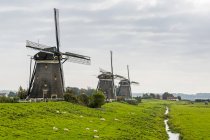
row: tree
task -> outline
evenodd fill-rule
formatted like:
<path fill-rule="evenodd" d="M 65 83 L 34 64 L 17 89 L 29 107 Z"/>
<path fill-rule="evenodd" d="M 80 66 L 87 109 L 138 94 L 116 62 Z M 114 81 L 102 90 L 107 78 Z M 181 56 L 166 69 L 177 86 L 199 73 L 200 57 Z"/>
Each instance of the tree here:
<path fill-rule="evenodd" d="M 79 95 L 79 88 L 73 87 L 67 87 L 66 90 L 65 94 L 66 93 L 70 93 L 76 96 L 77 95 Z"/>
<path fill-rule="evenodd" d="M 105 105 L 105 97 L 102 91 L 97 91 L 97 92 L 93 94 L 90 98 L 90 107 L 96 108 L 100 108 L 104 103 Z"/>
<path fill-rule="evenodd" d="M 150 95 L 150 99 L 151 98 L 155 99 L 155 94 L 154 93 L 150 93 L 149 97 Z"/>
<path fill-rule="evenodd" d="M 73 94 L 71 93 L 65 93 L 64 96 L 64 100 L 68 102 L 74 103 L 78 103 L 77 97 Z"/>
<path fill-rule="evenodd" d="M 8 95 L 8 97 L 13 97 L 17 96 L 15 92 L 10 91 Z"/>
<path fill-rule="evenodd" d="M 80 104 L 83 105 L 88 106 L 89 104 L 89 97 L 85 94 L 81 94 L 77 96 L 77 98 Z"/>
<path fill-rule="evenodd" d="M 171 94 L 167 92 L 165 92 L 162 96 L 163 100 L 167 100 L 169 96 L 170 97 L 174 97 L 173 94 Z"/>
<path fill-rule="evenodd" d="M 161 99 L 160 95 L 158 93 L 156 96 L 156 99 Z"/>
<path fill-rule="evenodd" d="M 181 100 L 181 96 L 176 97 L 179 99 L 177 100 Z"/>
<path fill-rule="evenodd" d="M 18 97 L 21 99 L 26 99 L 27 95 L 27 91 L 26 90 L 21 87 L 23 86 L 20 86 L 17 93 L 18 93 Z"/>

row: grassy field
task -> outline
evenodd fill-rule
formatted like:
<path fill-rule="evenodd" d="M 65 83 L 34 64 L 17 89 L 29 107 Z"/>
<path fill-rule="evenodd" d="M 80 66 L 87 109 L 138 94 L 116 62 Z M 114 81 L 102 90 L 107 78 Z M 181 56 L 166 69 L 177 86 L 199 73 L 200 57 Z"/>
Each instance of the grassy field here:
<path fill-rule="evenodd" d="M 175 131 L 180 133 L 181 135 L 181 139 L 186 140 L 210 140 L 210 105 L 204 105 L 204 103 L 199 103 L 191 104 L 183 102 L 179 103 L 171 104 L 170 109 L 170 114 L 169 112 L 170 118 L 169 123 L 171 124 L 170 125 Z"/>
<path fill-rule="evenodd" d="M 0 139 L 13 139 L 28 139 L 32 140 L 43 139 L 49 139 L 53 140 L 62 139 L 83 139 L 81 140 L 91 139 L 99 137 L 99 139 L 120 139 L 118 140 L 127 139 L 150 140 L 167 140 L 168 138 L 167 134 L 166 134 L 163 121 L 164 119 L 165 104 L 162 102 L 154 100 L 150 101 L 145 101 L 137 106 L 114 102 L 105 104 L 101 109 L 93 109 L 65 102 L 58 102 L 36 103 L 13 103 L 15 104 L 4 103 L 0 104 Z"/>

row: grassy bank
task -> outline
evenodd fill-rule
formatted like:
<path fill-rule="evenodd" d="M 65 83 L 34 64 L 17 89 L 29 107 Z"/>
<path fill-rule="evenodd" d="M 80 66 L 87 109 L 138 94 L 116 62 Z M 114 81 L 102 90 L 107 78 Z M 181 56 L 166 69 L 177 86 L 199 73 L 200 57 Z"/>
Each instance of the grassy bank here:
<path fill-rule="evenodd" d="M 181 139 L 186 140 L 210 140 L 210 105 L 204 105 L 204 103 L 200 103 L 190 104 L 183 102 L 181 103 L 179 103 L 171 104 L 170 109 L 170 120 L 169 120 L 171 128 L 173 128 L 173 130 L 180 133 L 181 135 Z"/>
<path fill-rule="evenodd" d="M 99 139 L 123 139 L 162 140 L 167 140 L 167 135 L 163 123 L 165 107 L 164 103 L 157 101 L 147 101 L 136 106 L 115 102 L 113 103 L 109 103 L 105 105 L 100 109 L 93 109 L 65 102 L 32 103 L 0 104 L 0 139 L 56 139 L 93 139 L 94 136 L 99 136 Z M 94 132 L 95 129 L 98 132 Z"/>

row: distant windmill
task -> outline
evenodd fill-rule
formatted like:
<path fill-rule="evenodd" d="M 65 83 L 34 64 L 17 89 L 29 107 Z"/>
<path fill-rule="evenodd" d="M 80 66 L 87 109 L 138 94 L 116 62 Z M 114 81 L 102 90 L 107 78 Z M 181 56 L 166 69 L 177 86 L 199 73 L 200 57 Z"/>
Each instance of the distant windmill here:
<path fill-rule="evenodd" d="M 52 47 L 32 42 L 27 40 L 26 43 L 26 47 L 29 48 L 34 49 L 40 51 L 36 54 L 35 54 L 33 58 L 35 61 L 33 72 L 31 76 L 30 77 L 30 82 L 28 92 L 28 98 L 63 98 L 64 88 L 64 78 L 62 66 L 66 61 L 90 65 L 90 57 L 72 53 L 70 52 L 60 52 L 60 43 L 59 22 L 59 10 L 54 8 L 55 31 L 55 32 L 56 32 L 56 47 Z"/>
<path fill-rule="evenodd" d="M 119 75 L 114 75 L 113 72 L 112 54 L 112 51 L 110 51 L 111 57 L 111 72 L 101 69 L 100 68 L 100 73 L 102 74 L 98 75 L 99 82 L 98 80 L 97 90 L 101 90 L 105 95 L 106 96 L 106 100 L 115 99 L 116 97 L 116 91 L 114 81 L 114 79 L 124 79 L 124 77 Z"/>
<path fill-rule="evenodd" d="M 128 79 L 126 79 L 126 78 L 120 81 L 119 83 L 119 87 L 117 92 L 117 96 L 122 97 L 125 99 L 129 99 L 132 98 L 131 84 L 135 84 L 138 85 L 139 83 L 134 81 L 130 81 L 129 67 L 127 64 Z"/>

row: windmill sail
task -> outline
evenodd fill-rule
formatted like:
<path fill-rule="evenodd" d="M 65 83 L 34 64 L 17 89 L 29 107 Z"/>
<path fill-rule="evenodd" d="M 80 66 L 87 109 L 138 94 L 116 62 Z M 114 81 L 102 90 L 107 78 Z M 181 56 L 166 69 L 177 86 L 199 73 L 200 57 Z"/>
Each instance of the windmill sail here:
<path fill-rule="evenodd" d="M 61 54 L 64 55 L 65 55 L 65 59 L 70 62 L 82 64 L 90 65 L 91 63 L 90 57 L 82 55 L 72 53 L 68 52 L 64 53 Z"/>

